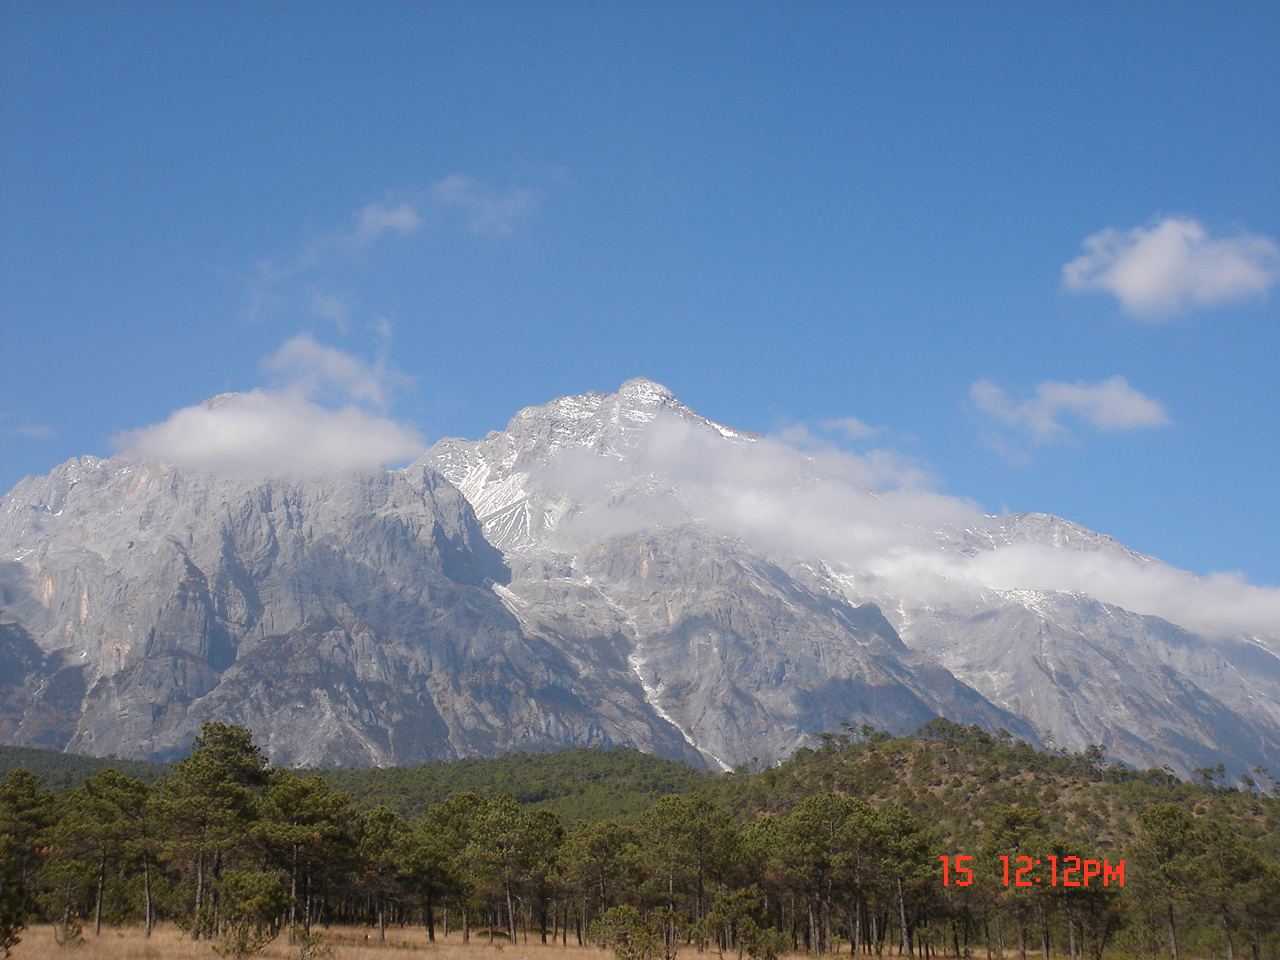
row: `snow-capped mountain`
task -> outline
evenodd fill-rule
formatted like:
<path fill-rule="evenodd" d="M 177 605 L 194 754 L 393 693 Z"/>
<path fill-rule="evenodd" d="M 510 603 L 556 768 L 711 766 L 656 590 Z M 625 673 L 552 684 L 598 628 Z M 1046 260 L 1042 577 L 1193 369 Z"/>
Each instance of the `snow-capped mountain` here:
<path fill-rule="evenodd" d="M 752 435 L 701 418 L 662 387 L 641 377 L 612 394 L 573 395 L 518 412 L 506 429 L 475 441 L 443 439 L 406 470 L 307 480 L 233 478 L 121 457 L 72 461 L 0 498 L 0 739 L 99 754 L 169 757 L 181 751 L 204 719 L 227 719 L 251 725 L 277 763 L 385 764 L 558 746 L 624 743 L 717 768 L 777 759 L 844 721 L 910 731 L 936 715 L 1074 749 L 1101 742 L 1113 758 L 1186 771 L 1223 761 L 1234 771 L 1280 761 L 1280 664 L 1272 638 L 1201 629 L 1077 589 L 1088 571 L 1187 576 L 1065 520 L 1038 515 L 989 517 L 895 476 L 878 461 Z M 1086 574 L 1049 575 L 1068 561 Z"/>
<path fill-rule="evenodd" d="M 1007 728 L 1072 750 L 1102 743 L 1112 757 L 1140 765 L 1168 764 L 1181 772 L 1229 760 L 1235 770 L 1280 758 L 1280 662 L 1272 648 L 1245 636 L 1204 636 L 1155 616 L 1141 615 L 1078 592 L 957 584 L 954 577 L 974 558 L 1031 550 L 1145 568 L 1165 566 L 1068 520 L 1035 514 L 988 517 L 960 510 L 943 498 L 912 494 L 900 510 L 882 490 L 858 486 L 857 467 L 766 445 L 765 440 L 700 418 L 659 385 L 638 378 L 615 394 L 568 397 L 520 412 L 507 429 L 477 441 L 443 440 L 424 458 L 468 497 L 489 540 L 503 550 L 512 569 L 511 597 L 525 597 L 522 618 L 592 619 L 626 637 L 649 700 L 705 754 L 732 762 L 785 755 L 811 733 L 847 719 L 905 728 L 919 709 L 989 726 L 975 711 L 996 706 L 1019 719 Z M 945 676 L 939 666 L 984 697 L 967 701 L 922 679 Z M 840 635 L 867 626 L 874 611 L 875 643 Z M 874 544 L 850 550 L 839 540 L 844 531 Z M 778 536 L 778 525 L 831 529 Z M 893 566 L 907 563 L 912 575 L 894 575 Z M 772 524 L 759 518 L 780 511 Z"/>

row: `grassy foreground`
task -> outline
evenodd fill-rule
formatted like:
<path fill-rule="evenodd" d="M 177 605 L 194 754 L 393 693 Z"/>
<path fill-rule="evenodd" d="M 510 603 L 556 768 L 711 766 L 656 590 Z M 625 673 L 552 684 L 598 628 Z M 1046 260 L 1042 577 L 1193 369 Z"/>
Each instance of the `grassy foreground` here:
<path fill-rule="evenodd" d="M 463 944 L 461 934 L 441 935 L 431 944 L 422 928 L 388 928 L 385 941 L 379 941 L 377 930 L 360 927 L 319 928 L 323 934 L 321 946 L 329 960 L 401 960 L 421 953 L 437 960 L 567 960 L 566 955 L 578 960 L 613 960 L 613 953 L 590 946 L 542 945 L 536 938 L 527 943 L 508 944 L 497 938 L 491 946 L 486 935 L 473 935 L 470 944 Z M 52 925 L 36 925 L 22 931 L 22 942 L 12 949 L 12 960 L 220 960 L 209 941 L 193 941 L 169 923 L 156 926 L 149 940 L 141 927 L 104 928 L 99 938 L 88 931 L 80 944 L 58 945 Z M 300 948 L 289 945 L 287 936 L 282 936 L 254 956 L 266 960 L 298 960 Z"/>

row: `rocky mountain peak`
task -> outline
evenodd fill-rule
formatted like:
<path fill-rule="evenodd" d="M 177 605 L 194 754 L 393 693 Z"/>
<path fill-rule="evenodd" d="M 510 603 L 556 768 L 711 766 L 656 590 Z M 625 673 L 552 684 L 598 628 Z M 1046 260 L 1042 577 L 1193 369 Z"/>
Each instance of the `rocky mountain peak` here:
<path fill-rule="evenodd" d="M 1055 516 L 948 513 L 927 531 L 941 577 L 890 578 L 840 539 L 883 507 L 878 494 L 848 496 L 857 477 L 834 473 L 802 515 L 833 528 L 812 541 L 757 534 L 755 516 L 718 510 L 736 492 L 729 482 L 704 490 L 699 469 L 734 479 L 742 463 L 768 462 L 779 478 L 748 503 L 770 508 L 789 491 L 804 493 L 805 457 L 698 415 L 662 385 L 638 376 L 611 393 L 587 392 L 528 407 L 482 440 L 443 439 L 408 469 L 302 479 L 230 477 L 125 458 L 82 458 L 20 483 L 0 501 L 0 740 L 131 756 L 172 756 L 205 718 L 244 722 L 262 732 L 275 762 L 378 764 L 567 745 L 622 743 L 716 767 L 782 756 L 844 721 L 910 731 L 938 715 L 1035 740 L 1041 731 L 1069 750 L 1103 743 L 1112 758 L 1184 771 L 1227 761 L 1234 770 L 1280 762 L 1280 658 L 1245 637 L 1206 637 L 1052 582 L 968 587 L 969 562 L 999 571 L 1086 556 L 1090 569 L 1157 564 L 1108 537 Z M 246 401 L 247 394 L 212 397 L 209 406 Z"/>
<path fill-rule="evenodd" d="M 491 432 L 484 440 L 473 442 L 450 437 L 439 441 L 425 459 L 470 495 L 467 485 L 476 458 L 466 451 L 482 451 L 487 479 L 545 463 L 567 450 L 584 449 L 614 459 L 625 459 L 641 445 L 649 425 L 662 416 L 674 416 L 696 427 L 728 438 L 751 439 L 753 435 L 726 427 L 698 415 L 683 403 L 666 387 L 640 376 L 624 382 L 616 394 L 593 392 L 559 397 L 546 403 L 521 409 L 510 421 L 505 431 Z"/>
<path fill-rule="evenodd" d="M 613 394 L 594 392 L 560 397 L 548 403 L 523 409 L 513 418 L 507 432 L 521 438 L 550 440 L 556 446 L 567 444 L 595 446 L 619 439 L 619 431 L 626 432 L 627 425 L 650 422 L 662 410 L 690 420 L 703 420 L 687 407 L 667 388 L 642 376 L 627 381 Z"/>
<path fill-rule="evenodd" d="M 706 503 L 685 495 L 679 472 L 663 474 L 692 430 L 700 458 L 737 457 L 754 437 L 700 416 L 660 385 L 640 376 L 623 384 L 616 393 L 569 396 L 521 412 L 509 430 L 476 442 L 444 440 L 425 459 L 463 490 L 489 538 L 512 564 L 511 611 L 551 632 L 589 619 L 599 633 L 627 637 L 628 658 L 651 706 L 714 763 L 747 755 L 780 756 L 837 714 L 863 710 L 861 682 L 892 689 L 900 724 L 915 710 L 959 716 L 955 678 L 987 699 L 963 707 L 983 723 L 1001 709 L 1073 750 L 1101 742 L 1120 760 L 1187 770 L 1225 756 L 1248 765 L 1280 754 L 1280 661 L 1247 645 L 1211 642 L 1152 617 L 1139 617 L 1060 588 L 968 591 L 944 578 L 936 596 L 881 588 L 876 573 L 836 563 L 808 576 L 784 555 L 759 555 L 771 541 L 735 538 L 735 528 L 706 522 Z M 940 562 L 999 554 L 997 563 L 1054 564 L 1056 555 L 1089 555 L 1144 567 L 1159 564 L 1113 539 L 1059 517 L 1034 512 L 987 517 L 972 513 L 933 529 Z M 869 643 L 854 612 L 876 609 L 886 612 L 892 643 Z M 931 669 L 943 686 L 927 687 Z"/>
<path fill-rule="evenodd" d="M 664 386 L 644 377 L 637 377 L 627 381 L 620 387 L 617 395 L 622 402 L 639 406 L 676 406 L 683 407 L 672 392 Z"/>
<path fill-rule="evenodd" d="M 938 542 L 946 548 L 967 555 L 1023 544 L 1029 544 L 1075 551 L 1104 553 L 1144 564 L 1159 563 L 1155 559 L 1132 550 L 1111 537 L 1094 531 L 1060 517 L 1041 513 L 1017 513 L 985 517 L 982 522 L 941 532 Z"/>

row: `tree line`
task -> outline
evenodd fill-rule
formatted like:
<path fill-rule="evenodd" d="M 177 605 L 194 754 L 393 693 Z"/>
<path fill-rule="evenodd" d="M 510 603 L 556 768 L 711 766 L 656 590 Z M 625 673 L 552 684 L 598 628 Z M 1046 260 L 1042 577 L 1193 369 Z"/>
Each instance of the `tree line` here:
<path fill-rule="evenodd" d="M 671 959 L 682 949 L 772 960 L 782 953 L 989 957 L 1004 951 L 1100 960 L 1107 955 L 1273 959 L 1280 950 L 1280 883 L 1275 829 L 1280 803 L 1259 788 L 1264 770 L 1240 789 L 1107 765 L 1100 747 L 1075 755 L 1040 751 L 946 721 L 934 721 L 911 739 L 865 728 L 831 736 L 778 767 L 711 778 L 701 793 L 660 797 L 629 817 L 585 817 L 568 823 L 553 811 L 500 794 L 454 793 L 407 817 L 385 801 L 359 807 L 321 775 L 272 768 L 246 728 L 218 723 L 205 724 L 189 755 L 152 784 L 109 768 L 56 795 L 25 769 L 11 770 L 0 786 L 0 946 L 6 953 L 27 922 L 50 921 L 65 940 L 114 924 L 173 921 L 226 954 L 245 956 L 283 932 L 305 945 L 327 924 L 366 924 L 384 938 L 389 925 L 421 924 L 429 934 L 604 944 L 627 960 Z"/>

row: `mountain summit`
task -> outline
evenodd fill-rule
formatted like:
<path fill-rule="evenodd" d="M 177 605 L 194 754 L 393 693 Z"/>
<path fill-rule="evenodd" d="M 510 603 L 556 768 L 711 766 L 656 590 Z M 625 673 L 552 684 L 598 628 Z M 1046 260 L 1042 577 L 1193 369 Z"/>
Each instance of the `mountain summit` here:
<path fill-rule="evenodd" d="M 636 377 L 613 394 L 589 393 L 527 408 L 481 440 L 444 439 L 405 470 L 310 478 L 239 478 L 123 458 L 74 460 L 0 498 L 0 739 L 102 755 L 169 758 L 181 752 L 204 720 L 248 723 L 278 764 L 380 765 L 563 746 L 624 744 L 715 768 L 778 759 L 843 722 L 911 731 L 936 715 L 1072 749 L 1102 743 L 1112 758 L 1188 771 L 1223 761 L 1233 770 L 1280 762 L 1280 663 L 1273 638 L 1202 630 L 1079 588 L 1085 571 L 1103 570 L 1109 579 L 1190 577 L 1065 520 L 1038 514 L 989 517 L 928 489 L 911 471 L 880 455 L 859 456 L 811 440 L 790 444 L 725 427 L 696 414 L 659 383 Z"/>

